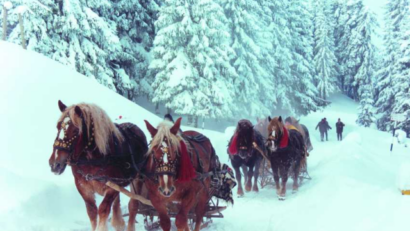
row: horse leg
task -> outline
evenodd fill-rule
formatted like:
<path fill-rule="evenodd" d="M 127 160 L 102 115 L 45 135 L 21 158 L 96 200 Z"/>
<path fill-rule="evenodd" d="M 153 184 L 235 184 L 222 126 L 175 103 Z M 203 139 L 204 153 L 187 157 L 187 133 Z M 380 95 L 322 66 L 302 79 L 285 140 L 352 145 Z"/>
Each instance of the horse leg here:
<path fill-rule="evenodd" d="M 236 166 L 234 168 L 236 176 L 236 177 L 238 184 L 238 188 L 237 192 L 238 196 L 243 196 L 244 194 L 242 187 L 241 177 L 241 173 L 239 168 L 240 167 Z"/>
<path fill-rule="evenodd" d="M 150 198 L 154 208 L 156 209 L 158 213 L 159 221 L 161 227 L 163 231 L 171 231 L 171 221 L 166 207 L 166 203 L 161 203 L 161 202 L 158 198 L 154 197 Z"/>
<path fill-rule="evenodd" d="M 254 173 L 254 169 L 255 165 L 253 165 L 249 166 L 249 168 L 248 175 L 245 187 L 246 192 L 250 192 L 252 188 L 252 180 Z"/>
<path fill-rule="evenodd" d="M 192 190 L 190 194 L 189 193 L 186 197 L 185 196 L 181 202 L 181 207 L 176 217 L 175 218 L 175 224 L 177 228 L 178 231 L 189 231 L 188 218 L 188 214 L 192 207 L 194 206 L 196 197 L 197 190 Z"/>
<path fill-rule="evenodd" d="M 302 159 L 300 158 L 298 158 L 295 163 L 294 174 L 293 189 L 292 193 L 296 193 L 298 190 L 298 186 L 299 188 L 298 182 L 300 170 Z M 304 156 L 303 158 L 305 158 Z"/>
<path fill-rule="evenodd" d="M 137 200 L 131 199 L 130 200 L 128 205 L 129 213 L 129 217 L 127 231 L 135 231 L 136 216 L 138 211 L 139 206 L 139 202 Z M 130 187 L 132 192 L 137 194 L 141 194 L 141 193 L 143 182 L 138 180 L 134 180 L 131 184 Z M 136 188 L 134 187 L 136 184 Z"/>
<path fill-rule="evenodd" d="M 92 229 L 93 231 L 96 230 L 97 226 L 97 215 L 98 215 L 97 211 L 97 207 L 94 193 L 91 189 L 87 187 L 88 183 L 81 184 L 83 183 L 81 183 L 76 180 L 75 182 L 77 189 L 82 197 L 85 203 L 88 215 L 91 223 Z"/>
<path fill-rule="evenodd" d="M 98 231 L 108 231 L 107 224 L 107 220 L 109 216 L 111 209 L 111 207 L 115 199 L 115 198 L 119 196 L 119 192 L 116 191 L 112 189 L 109 189 L 105 191 L 105 195 L 103 200 L 100 205 L 98 209 L 99 220 L 98 227 Z"/>
<path fill-rule="evenodd" d="M 119 195 L 114 199 L 113 206 L 113 213 L 111 225 L 112 224 L 116 231 L 123 231 L 125 227 L 125 223 L 123 218 L 120 204 L 120 195 Z"/>
<path fill-rule="evenodd" d="M 248 167 L 245 165 L 241 165 L 242 170 L 244 177 L 244 182 L 247 182 L 248 176 Z"/>
<path fill-rule="evenodd" d="M 255 192 L 259 192 L 258 183 L 259 172 L 262 160 L 263 159 L 258 159 L 256 162 L 255 166 L 254 175 L 254 180 L 253 191 Z"/>
<path fill-rule="evenodd" d="M 209 199 L 208 192 L 207 194 L 205 190 L 200 196 L 198 199 L 198 202 L 195 208 L 195 212 L 196 218 L 195 223 L 195 227 L 194 231 L 200 231 L 202 221 L 207 209 Z"/>
<path fill-rule="evenodd" d="M 280 193 L 280 189 L 279 174 L 279 169 L 276 163 L 272 160 L 271 161 L 271 166 L 272 170 L 275 183 L 276 191 L 276 193 L 279 197 Z"/>
<path fill-rule="evenodd" d="M 285 200 L 286 196 L 286 186 L 288 178 L 288 173 L 290 166 L 284 166 L 280 168 L 280 172 L 282 180 L 282 182 L 279 198 L 281 200 Z"/>

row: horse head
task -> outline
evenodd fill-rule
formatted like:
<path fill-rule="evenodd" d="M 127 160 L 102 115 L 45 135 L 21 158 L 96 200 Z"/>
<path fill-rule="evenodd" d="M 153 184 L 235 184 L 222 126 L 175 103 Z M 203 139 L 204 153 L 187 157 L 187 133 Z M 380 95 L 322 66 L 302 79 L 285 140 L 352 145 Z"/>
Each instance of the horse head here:
<path fill-rule="evenodd" d="M 242 159 L 245 159 L 251 156 L 252 154 L 254 138 L 254 130 L 252 123 L 248 120 L 243 119 L 238 122 L 234 137 L 233 136 L 234 141 L 232 142 L 231 142 L 230 146 L 234 146 L 236 147 L 231 147 L 230 150 L 236 150 L 237 153 Z M 232 153 L 232 154 L 236 154 L 236 153 Z"/>
<path fill-rule="evenodd" d="M 176 189 L 175 182 L 178 176 L 178 167 L 181 167 L 180 158 L 178 158 L 180 155 L 181 145 L 185 145 L 178 135 L 178 132 L 180 128 L 181 118 L 180 118 L 173 124 L 169 121 L 164 121 L 155 128 L 147 121 L 145 121 L 148 130 L 152 137 L 151 146 L 148 152 L 150 157 L 151 167 L 153 172 L 159 183 L 158 189 L 161 195 L 168 197 L 172 196 Z"/>
<path fill-rule="evenodd" d="M 103 155 L 108 155 L 110 151 L 109 143 L 114 136 L 118 142 L 122 143 L 124 139 L 121 133 L 111 120 L 104 110 L 93 104 L 79 104 L 68 107 L 60 101 L 58 102 L 59 108 L 62 113 L 57 123 L 57 136 L 54 142 L 52 155 L 49 160 L 51 171 L 58 175 L 63 173 L 68 163 L 72 163 L 78 160 L 81 155 L 86 155 L 88 159 Z"/>
<path fill-rule="evenodd" d="M 57 123 L 57 136 L 54 143 L 52 155 L 49 159 L 49 163 L 52 172 L 58 175 L 62 174 L 67 166 L 67 162 L 72 156 L 75 150 L 75 148 L 83 142 L 83 139 L 80 138 L 80 129 L 78 124 L 74 123 L 73 116 L 77 117 L 81 117 L 82 115 L 81 109 L 77 106 L 74 110 L 75 113 L 69 113 L 66 105 L 59 101 L 58 103 L 60 110 L 63 114 Z"/>
<path fill-rule="evenodd" d="M 269 123 L 267 130 L 268 132 L 268 147 L 271 151 L 275 151 L 277 146 L 283 135 L 284 131 L 284 126 L 283 121 L 281 116 L 271 119 L 271 117 L 268 117 Z"/>
<path fill-rule="evenodd" d="M 255 126 L 254 125 L 254 129 L 260 132 L 265 139 L 269 138 L 268 137 L 267 128 L 269 123 L 268 118 L 269 117 L 267 117 L 263 119 L 257 118 L 257 122 Z"/>

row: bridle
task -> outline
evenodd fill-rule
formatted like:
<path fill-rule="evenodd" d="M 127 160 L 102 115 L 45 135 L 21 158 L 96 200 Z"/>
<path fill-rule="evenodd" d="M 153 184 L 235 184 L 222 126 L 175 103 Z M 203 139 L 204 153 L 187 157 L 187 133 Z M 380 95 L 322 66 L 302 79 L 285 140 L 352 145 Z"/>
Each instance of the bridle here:
<path fill-rule="evenodd" d="M 76 151 L 82 140 L 86 143 L 85 147 L 78 153 L 80 154 L 90 149 L 90 148 L 94 143 L 94 124 L 92 118 L 91 120 L 91 124 L 92 128 L 91 131 L 91 135 L 89 139 L 88 140 L 87 135 L 80 135 L 78 130 L 75 135 L 70 138 L 67 137 L 67 131 L 69 127 L 72 123 L 71 118 L 67 115 L 62 121 L 60 127 L 61 127 L 57 135 L 57 137 L 54 143 L 53 148 L 59 150 L 65 151 L 69 153 L 69 155 L 67 159 L 67 163 L 69 163 L 74 160 L 73 159 L 73 155 L 75 151 Z M 86 127 L 85 122 L 83 117 L 81 117 L 82 121 L 83 130 L 83 134 L 86 134 Z M 64 134 L 64 135 L 63 139 L 60 139 L 60 134 L 63 130 Z M 63 122 L 68 118 L 69 119 L 67 122 Z M 74 147 L 74 143 L 76 143 L 75 145 Z"/>
<path fill-rule="evenodd" d="M 155 166 L 154 175 L 156 176 L 165 175 L 169 175 L 176 176 L 177 171 L 178 159 L 176 158 L 173 160 L 171 160 L 171 156 L 170 149 L 168 145 L 167 138 L 164 138 L 160 147 L 162 153 L 160 158 L 156 158 L 154 154 L 155 153 L 151 153 Z M 175 151 L 175 156 L 177 155 L 177 151 Z"/>

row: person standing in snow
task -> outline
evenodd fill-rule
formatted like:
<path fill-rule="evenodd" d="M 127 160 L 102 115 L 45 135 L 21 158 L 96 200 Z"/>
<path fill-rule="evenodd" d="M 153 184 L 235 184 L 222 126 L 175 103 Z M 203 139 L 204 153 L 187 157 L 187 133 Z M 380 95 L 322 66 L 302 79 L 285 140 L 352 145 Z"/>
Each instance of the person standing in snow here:
<path fill-rule="evenodd" d="M 345 125 L 342 121 L 341 123 L 341 119 L 339 118 L 337 123 L 336 124 L 337 139 L 341 141 L 342 139 L 342 138 L 343 129 Z"/>
<path fill-rule="evenodd" d="M 321 137 L 321 141 L 323 142 L 324 140 L 324 136 L 326 136 L 326 141 L 328 141 L 328 130 L 331 129 L 332 129 L 329 125 L 326 119 L 327 118 L 323 118 L 318 124 L 316 127 L 316 131 L 319 127 L 319 129 Z"/>

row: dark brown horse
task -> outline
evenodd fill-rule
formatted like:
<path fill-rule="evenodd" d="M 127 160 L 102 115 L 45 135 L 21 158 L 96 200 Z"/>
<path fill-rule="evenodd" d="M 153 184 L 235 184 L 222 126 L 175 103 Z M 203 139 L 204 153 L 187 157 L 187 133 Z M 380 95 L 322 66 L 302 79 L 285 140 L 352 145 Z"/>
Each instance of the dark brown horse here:
<path fill-rule="evenodd" d="M 280 200 L 284 200 L 286 196 L 286 185 L 288 178 L 289 170 L 292 165 L 294 166 L 293 176 L 294 180 L 293 185 L 293 191 L 297 192 L 299 186 L 298 183 L 298 179 L 301 161 L 305 152 L 305 147 L 302 135 L 297 130 L 291 129 L 288 130 L 284 125 L 281 117 L 276 117 L 273 119 L 269 119 L 268 133 L 269 135 L 267 145 L 268 150 L 275 183 L 276 185 L 277 194 Z M 282 181 L 282 185 L 279 184 L 279 177 Z"/>
<path fill-rule="evenodd" d="M 177 202 L 179 205 L 179 211 L 176 216 L 175 223 L 178 231 L 188 231 L 188 214 L 191 209 L 194 209 L 195 215 L 195 231 L 200 231 L 201 223 L 207 209 L 208 203 L 211 197 L 209 193 L 210 178 L 205 175 L 212 170 L 215 157 L 215 153 L 212 145 L 208 138 L 194 131 L 179 132 L 180 129 L 181 117 L 173 124 L 168 121 L 161 122 L 156 129 L 149 122 L 145 121 L 148 129 L 152 137 L 151 146 L 148 152 L 149 158 L 146 168 L 146 173 L 147 177 L 145 184 L 149 192 L 149 197 L 153 205 L 159 214 L 160 224 L 161 228 L 165 231 L 171 231 L 171 224 L 167 209 L 167 205 Z"/>
<path fill-rule="evenodd" d="M 138 166 L 142 164 L 146 153 L 148 149 L 146 138 L 143 132 L 135 125 L 128 123 L 117 125 L 112 122 L 104 111 L 96 105 L 90 104 L 79 104 L 67 107 L 59 100 L 59 107 L 62 113 L 57 125 L 58 134 L 53 147 L 53 151 L 49 161 L 52 172 L 58 175 L 63 173 L 67 165 L 70 165 L 75 179 L 75 184 L 85 203 L 88 215 L 91 222 L 92 230 L 104 231 L 108 230 L 106 223 L 112 207 L 113 211 L 112 222 L 111 222 L 116 231 L 123 231 L 125 226 L 121 213 L 119 192 L 104 185 L 107 180 L 113 181 L 122 186 L 127 186 L 139 171 Z M 98 208 L 95 200 L 95 193 L 105 197 Z M 134 224 L 129 224 L 129 228 L 134 226 Z M 136 220 L 130 219 L 131 223 Z M 97 225 L 97 214 L 99 219 Z"/>
<path fill-rule="evenodd" d="M 232 165 L 235 171 L 236 178 L 238 182 L 238 190 L 237 192 L 238 196 L 243 196 L 244 194 L 242 186 L 240 168 L 242 166 L 246 166 L 248 169 L 243 173 L 248 175 L 245 178 L 245 189 L 248 193 L 252 188 L 255 193 L 259 191 L 257 184 L 258 180 L 260 164 L 263 157 L 259 151 L 255 148 L 255 144 L 263 152 L 265 152 L 264 140 L 262 136 L 259 132 L 254 129 L 252 123 L 248 120 L 239 120 L 236 130 L 228 145 L 228 149 L 227 151 L 231 160 Z M 253 189 L 252 186 L 252 180 L 253 176 L 254 178 Z"/>

